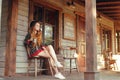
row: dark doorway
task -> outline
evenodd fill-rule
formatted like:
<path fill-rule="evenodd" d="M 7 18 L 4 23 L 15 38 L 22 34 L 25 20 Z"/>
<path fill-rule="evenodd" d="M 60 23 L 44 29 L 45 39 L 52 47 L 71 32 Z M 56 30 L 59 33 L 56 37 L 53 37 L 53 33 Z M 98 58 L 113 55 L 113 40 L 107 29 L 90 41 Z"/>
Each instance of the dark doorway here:
<path fill-rule="evenodd" d="M 43 44 L 45 44 L 49 45 L 49 44 L 53 45 L 53 46 L 56 52 L 58 49 L 59 41 L 58 43 L 59 36 L 59 32 L 58 19 L 59 11 L 47 6 L 37 3 L 36 3 L 32 1 L 30 3 L 30 11 L 29 16 L 30 20 L 29 18 L 30 22 L 32 20 L 36 20 L 40 21 L 41 25 L 41 29 L 43 33 L 42 38 L 43 36 Z"/>

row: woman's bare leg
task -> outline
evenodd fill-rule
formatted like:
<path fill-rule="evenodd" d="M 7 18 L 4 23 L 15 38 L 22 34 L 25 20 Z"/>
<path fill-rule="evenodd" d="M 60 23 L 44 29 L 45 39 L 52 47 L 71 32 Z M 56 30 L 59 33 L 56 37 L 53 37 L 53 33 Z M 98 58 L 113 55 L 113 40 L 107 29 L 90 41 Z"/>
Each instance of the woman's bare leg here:
<path fill-rule="evenodd" d="M 58 62 L 58 60 L 55 52 L 52 46 L 53 45 L 48 45 L 48 50 L 51 56 L 52 58 L 53 56 L 54 61 L 57 62 Z"/>
<path fill-rule="evenodd" d="M 49 56 L 50 58 L 50 60 L 51 64 L 50 64 L 54 70 L 55 71 L 55 75 L 53 75 L 57 78 L 61 79 L 65 79 L 65 78 L 58 70 L 57 66 L 55 66 L 55 62 L 45 47 L 44 49 L 44 53 L 40 53 L 40 56 Z M 56 58 L 57 58 L 57 57 L 56 56 Z"/>
<path fill-rule="evenodd" d="M 39 53 L 38 56 L 49 57 L 50 59 L 51 65 L 54 70 L 56 74 L 59 73 L 58 68 L 57 70 L 57 66 L 56 68 L 55 65 L 53 64 L 55 64 L 52 57 L 50 55 L 46 49 L 44 49 L 44 51 Z"/>
<path fill-rule="evenodd" d="M 58 60 L 55 52 L 52 46 L 53 45 L 48 45 L 47 48 L 46 48 L 53 59 L 55 63 L 55 66 L 59 67 L 63 67 L 63 65 L 61 65 L 61 64 Z"/>

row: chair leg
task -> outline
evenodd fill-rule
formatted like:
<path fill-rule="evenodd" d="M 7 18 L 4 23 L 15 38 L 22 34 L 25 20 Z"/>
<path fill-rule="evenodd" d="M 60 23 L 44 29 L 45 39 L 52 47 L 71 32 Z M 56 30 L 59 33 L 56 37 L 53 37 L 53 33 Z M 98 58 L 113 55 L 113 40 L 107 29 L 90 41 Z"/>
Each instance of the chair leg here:
<path fill-rule="evenodd" d="M 35 77 L 37 77 L 37 58 L 35 58 Z"/>
<path fill-rule="evenodd" d="M 79 72 L 78 64 L 77 63 L 77 59 L 75 59 L 75 61 L 77 72 Z"/>
<path fill-rule="evenodd" d="M 51 74 L 53 77 L 53 72 L 52 67 L 50 63 L 50 59 L 48 59 L 48 61 L 50 69 Z"/>
<path fill-rule="evenodd" d="M 42 66 L 42 60 L 40 58 L 40 69 Z"/>
<path fill-rule="evenodd" d="M 115 61 L 116 70 L 118 70 L 118 67 L 116 62 Z"/>
<path fill-rule="evenodd" d="M 29 69 L 31 64 L 31 60 L 28 60 L 28 65 L 27 72 L 27 76 L 29 76 Z"/>
<path fill-rule="evenodd" d="M 66 62 L 65 61 L 67 60 L 64 59 L 63 67 L 64 65 L 63 70 L 65 73 L 66 71 Z"/>
<path fill-rule="evenodd" d="M 113 67 L 115 71 L 115 63 L 113 63 Z"/>
<path fill-rule="evenodd" d="M 70 72 L 71 74 L 72 63 L 71 65 L 72 59 L 70 59 Z"/>

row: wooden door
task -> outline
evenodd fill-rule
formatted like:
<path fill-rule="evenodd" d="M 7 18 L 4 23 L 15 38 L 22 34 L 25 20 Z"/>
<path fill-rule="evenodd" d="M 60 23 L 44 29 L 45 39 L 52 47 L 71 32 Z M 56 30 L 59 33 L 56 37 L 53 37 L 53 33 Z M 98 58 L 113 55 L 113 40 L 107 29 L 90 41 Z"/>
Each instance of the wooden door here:
<path fill-rule="evenodd" d="M 78 29 L 77 34 L 77 40 L 78 52 L 79 52 L 83 55 L 85 55 L 86 51 L 85 48 L 86 48 L 85 35 L 85 22 L 83 18 L 79 17 L 79 23 L 77 27 L 77 31 Z"/>
<path fill-rule="evenodd" d="M 80 64 L 79 65 L 79 69 L 81 72 L 85 71 L 85 60 L 86 48 L 85 35 L 85 19 L 79 16 L 77 16 L 77 23 L 78 21 L 77 26 L 77 46 L 79 55 L 78 60 L 78 61 Z"/>

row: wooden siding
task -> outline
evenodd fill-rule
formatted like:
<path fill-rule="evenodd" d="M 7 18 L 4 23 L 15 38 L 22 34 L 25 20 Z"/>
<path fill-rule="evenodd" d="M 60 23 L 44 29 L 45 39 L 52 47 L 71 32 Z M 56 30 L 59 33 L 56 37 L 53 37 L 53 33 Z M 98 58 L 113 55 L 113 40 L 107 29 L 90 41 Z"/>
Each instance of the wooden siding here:
<path fill-rule="evenodd" d="M 17 33 L 17 40 L 16 44 L 17 42 L 16 49 L 16 73 L 26 73 L 27 71 L 27 56 L 26 53 L 27 55 L 25 48 L 23 44 L 23 40 L 24 40 L 26 33 L 27 35 L 28 25 L 28 20 L 29 6 L 29 0 L 18 0 L 18 20 L 17 24 L 18 22 Z"/>
<path fill-rule="evenodd" d="M 1 38 L 1 16 L 2 4 L 2 0 L 0 0 L 0 40 Z"/>
<path fill-rule="evenodd" d="M 8 0 L 2 0 L 2 7 L 1 20 L 2 18 L 1 23 L 1 32 L 0 45 L 0 75 L 3 76 L 4 75 L 5 61 L 6 45 L 6 29 L 8 25 L 7 25 L 8 11 Z M 3 5 L 3 3 L 4 3 L 4 4 Z"/>
<path fill-rule="evenodd" d="M 26 71 L 27 67 L 27 57 L 25 49 L 23 45 L 23 41 L 25 36 L 27 32 L 28 26 L 28 20 L 29 22 L 28 18 L 29 14 L 28 16 L 29 12 L 29 0 L 19 0 L 18 13 L 18 20 L 17 35 L 17 44 L 16 48 L 17 46 L 16 50 L 17 48 L 16 53 L 16 73 L 26 73 L 27 69 Z M 46 2 L 59 8 L 62 11 L 59 11 L 59 27 L 60 25 L 59 30 L 59 45 L 60 43 L 59 47 L 66 46 L 74 46 L 75 48 L 76 44 L 76 41 L 67 40 L 63 38 L 63 28 L 62 13 L 66 13 L 70 14 L 74 16 L 77 16 L 74 13 L 74 11 L 81 13 L 84 13 L 84 7 L 77 4 L 76 5 L 76 9 L 72 9 L 67 6 L 66 4 L 67 3 L 61 0 L 46 0 L 48 1 L 41 0 L 42 2 Z M 110 20 L 107 18 L 103 16 L 103 20 L 101 22 L 97 21 L 102 24 L 103 24 L 107 26 L 111 26 L 109 27 L 112 28 L 114 27 L 114 24 L 112 20 Z M 101 53 L 101 46 L 99 43 L 97 46 L 97 53 Z M 38 1 L 40 0 L 36 0 L 36 2 Z"/>
<path fill-rule="evenodd" d="M 115 21 L 115 30 L 120 30 L 120 21 Z"/>
<path fill-rule="evenodd" d="M 104 25 L 108 26 L 112 28 L 114 28 L 114 21 L 111 20 L 103 16 L 101 16 L 102 19 L 97 22 L 100 23 Z"/>

